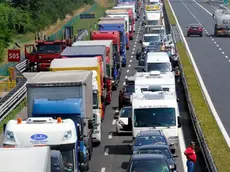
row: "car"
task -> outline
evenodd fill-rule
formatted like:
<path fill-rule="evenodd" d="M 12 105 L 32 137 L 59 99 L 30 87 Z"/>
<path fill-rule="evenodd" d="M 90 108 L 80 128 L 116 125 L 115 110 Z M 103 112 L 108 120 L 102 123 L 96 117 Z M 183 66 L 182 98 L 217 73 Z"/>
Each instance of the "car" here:
<path fill-rule="evenodd" d="M 171 171 L 169 165 L 166 160 L 164 155 L 160 154 L 140 154 L 138 155 L 132 155 L 129 161 L 129 163 L 126 172 L 156 172 L 160 171 L 169 172 Z M 172 171 L 174 172 L 174 170 Z"/>
<path fill-rule="evenodd" d="M 175 157 L 177 156 L 173 156 L 169 149 L 168 145 L 143 145 L 145 146 L 140 146 L 138 150 L 135 154 L 150 154 L 159 153 L 163 154 L 166 158 L 170 167 L 171 170 L 176 170 L 176 163 L 174 157 Z"/>
<path fill-rule="evenodd" d="M 134 139 L 132 144 L 129 145 L 134 153 L 138 150 L 140 146 L 147 145 L 165 145 L 169 146 L 170 149 L 173 154 L 175 153 L 175 145 L 171 144 L 169 144 L 167 139 L 163 132 L 160 130 L 148 130 L 144 131 L 140 131 L 137 135 L 135 139 Z"/>
<path fill-rule="evenodd" d="M 201 37 L 203 36 L 203 27 L 199 24 L 190 24 L 187 28 L 187 35 L 188 37 L 192 35 L 197 35 Z"/>
<path fill-rule="evenodd" d="M 123 85 L 123 86 L 119 93 L 118 103 L 119 107 L 119 111 L 123 106 L 127 106 L 131 105 L 130 101 L 130 97 L 134 91 L 134 85 L 128 85 L 127 84 Z"/>
<path fill-rule="evenodd" d="M 132 131 L 132 121 L 131 123 L 132 117 L 132 106 L 127 106 L 123 107 L 120 111 L 120 112 L 117 117 L 114 118 L 118 119 L 116 121 L 116 132 L 117 134 L 124 133 L 131 133 Z"/>

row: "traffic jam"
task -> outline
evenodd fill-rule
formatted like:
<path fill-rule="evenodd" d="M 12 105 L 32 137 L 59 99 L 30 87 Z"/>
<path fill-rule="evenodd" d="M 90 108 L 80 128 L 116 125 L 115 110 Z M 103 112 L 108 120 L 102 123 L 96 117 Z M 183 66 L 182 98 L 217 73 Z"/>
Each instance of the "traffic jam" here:
<path fill-rule="evenodd" d="M 119 96 L 117 96 L 118 106 L 114 116 L 117 136 L 127 133 L 132 134 L 132 143 L 128 145 L 132 153 L 127 168 L 127 172 L 155 171 L 160 172 L 174 172 L 178 171 L 175 159 L 179 144 L 178 130 L 181 126 L 180 114 L 178 105 L 177 86 L 180 81 L 180 72 L 178 66 L 178 57 L 172 35 L 167 33 L 163 13 L 163 3 L 159 0 L 149 0 L 144 3 L 138 0 L 121 0 L 113 9 L 105 10 L 105 16 L 98 20 L 98 30 L 90 32 L 90 40 L 72 42 L 73 34 L 73 27 L 65 26 L 65 41 L 61 40 L 52 41 L 39 39 L 35 45 L 25 45 L 25 55 L 29 62 L 27 68 L 29 72 L 23 74 L 31 77 L 27 81 L 27 107 L 28 119 L 10 120 L 4 127 L 4 135 L 3 146 L 0 150 L 0 158 L 9 155 L 11 160 L 16 159 L 19 165 L 0 165 L 7 171 L 28 171 L 28 168 L 46 172 L 67 171 L 90 171 L 90 162 L 93 155 L 93 144 L 102 144 L 102 124 L 106 114 L 106 106 L 112 102 L 112 92 L 119 90 Z M 138 17 L 141 21 L 141 38 L 139 42 L 141 48 L 136 51 L 135 57 L 138 62 L 137 71 L 133 76 L 125 77 L 125 82 L 120 90 L 119 85 L 124 67 L 128 64 L 128 51 L 131 47 L 131 42 L 135 35 Z M 20 166 L 20 160 L 34 162 L 27 166 Z"/>

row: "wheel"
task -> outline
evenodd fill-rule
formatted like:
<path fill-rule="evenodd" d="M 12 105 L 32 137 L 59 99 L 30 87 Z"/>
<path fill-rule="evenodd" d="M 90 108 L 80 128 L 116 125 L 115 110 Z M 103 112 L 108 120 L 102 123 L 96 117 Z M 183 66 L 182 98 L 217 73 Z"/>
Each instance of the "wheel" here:
<path fill-rule="evenodd" d="M 190 35 L 191 34 L 187 33 L 187 37 L 190 37 Z"/>
<path fill-rule="evenodd" d="M 203 37 L 203 34 L 200 34 L 200 37 Z"/>

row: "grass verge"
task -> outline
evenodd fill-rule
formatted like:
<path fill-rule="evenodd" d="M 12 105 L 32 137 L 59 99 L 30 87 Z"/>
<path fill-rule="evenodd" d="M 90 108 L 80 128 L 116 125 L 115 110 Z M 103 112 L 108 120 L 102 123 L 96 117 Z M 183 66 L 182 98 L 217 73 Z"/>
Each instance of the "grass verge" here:
<path fill-rule="evenodd" d="M 200 124 L 202 130 L 206 141 L 213 158 L 216 166 L 219 172 L 225 172 L 230 171 L 230 165 L 229 167 L 230 157 L 230 150 L 220 130 L 212 113 L 211 113 L 207 103 L 206 102 L 204 97 L 203 96 L 202 91 L 196 76 L 195 72 L 188 55 L 187 54 L 186 48 L 183 42 L 179 42 L 176 44 L 180 59 L 181 63 L 183 67 L 184 74 L 186 78 L 187 83 L 189 92 L 191 97 L 191 100 L 195 110 L 196 115 Z M 167 0 L 165 4 L 166 9 L 168 17 L 169 17 L 170 24 L 176 24 L 176 21 Z"/>
<path fill-rule="evenodd" d="M 0 133 L 2 133 L 3 127 L 3 125 L 7 123 L 9 120 L 14 119 L 16 118 L 17 114 L 21 112 L 24 107 L 26 106 L 27 102 L 27 101 L 25 98 L 14 110 L 9 113 L 11 114 L 7 114 L 9 115 L 1 121 L 0 126 Z"/>

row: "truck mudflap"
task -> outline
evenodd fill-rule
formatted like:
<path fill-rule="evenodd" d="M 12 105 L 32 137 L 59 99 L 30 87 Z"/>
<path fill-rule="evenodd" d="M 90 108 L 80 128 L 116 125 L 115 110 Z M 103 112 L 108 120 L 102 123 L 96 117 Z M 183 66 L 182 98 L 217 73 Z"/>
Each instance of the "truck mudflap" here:
<path fill-rule="evenodd" d="M 107 82 L 107 92 L 106 103 L 109 104 L 110 104 L 110 103 L 112 100 L 112 79 L 107 79 L 106 84 Z"/>

